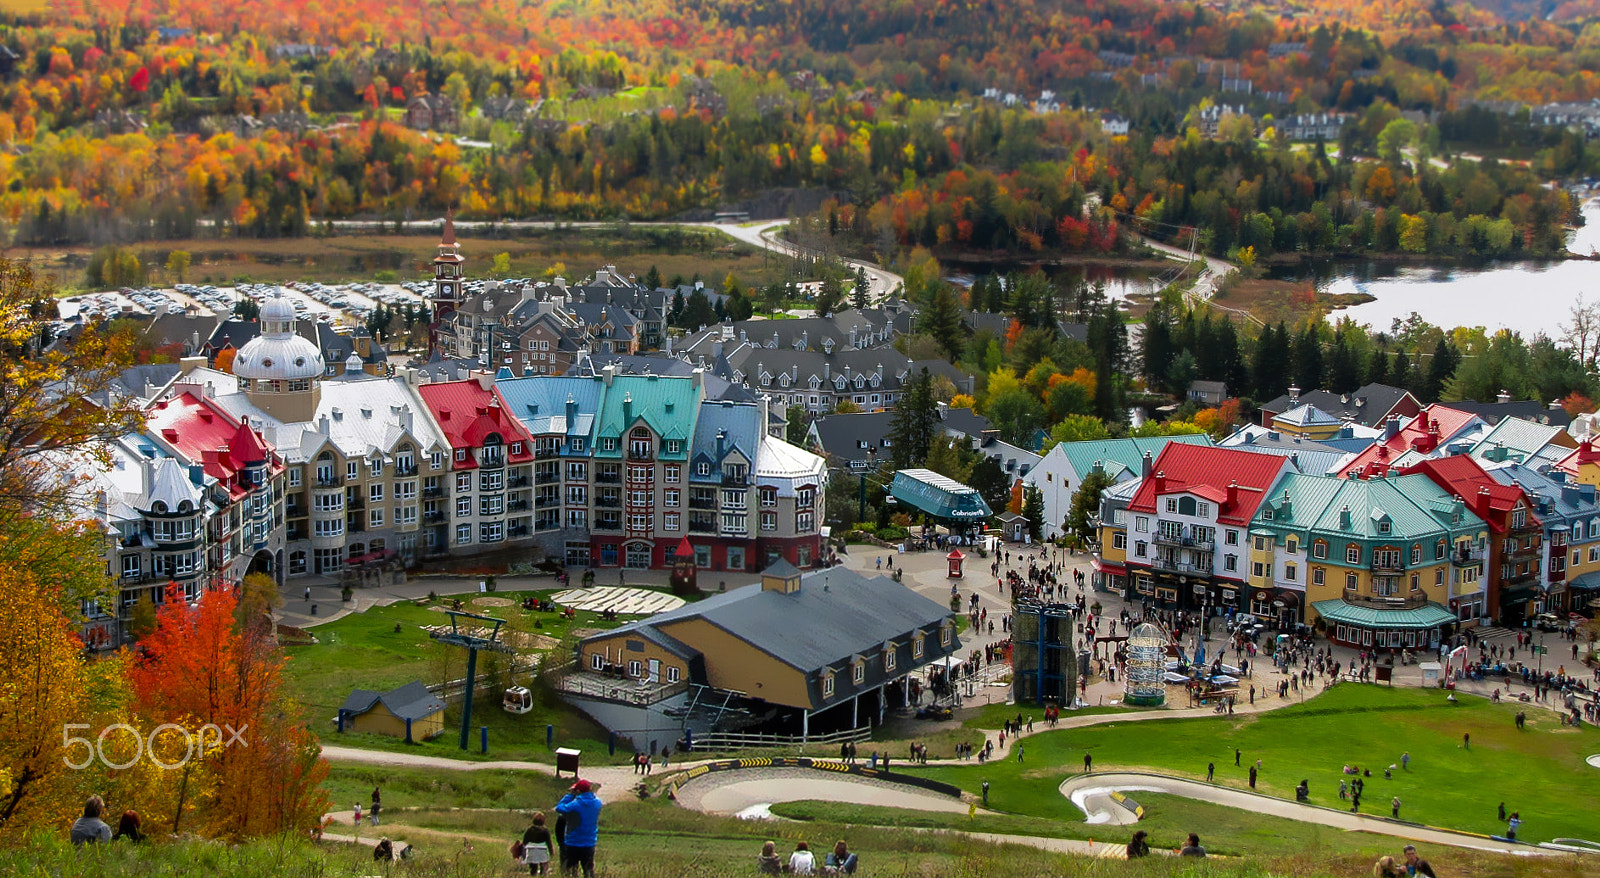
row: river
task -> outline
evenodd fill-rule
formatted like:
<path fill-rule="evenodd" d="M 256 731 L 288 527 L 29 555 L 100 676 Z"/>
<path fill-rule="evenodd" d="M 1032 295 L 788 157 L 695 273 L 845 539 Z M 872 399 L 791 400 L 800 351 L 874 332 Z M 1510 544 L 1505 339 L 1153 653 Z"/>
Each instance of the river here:
<path fill-rule="evenodd" d="M 1529 337 L 1540 332 L 1558 338 L 1561 324 L 1569 321 L 1572 307 L 1581 296 L 1591 303 L 1600 302 L 1600 261 L 1572 260 L 1556 262 L 1505 262 L 1476 267 L 1404 267 L 1371 263 L 1332 262 L 1273 275 L 1287 279 L 1314 279 L 1319 290 L 1334 293 L 1366 293 L 1375 300 L 1337 311 L 1376 330 L 1388 331 L 1393 321 L 1417 313 L 1424 321 L 1445 327 L 1480 326 L 1490 330 L 1507 328 Z M 1581 255 L 1600 250 L 1600 201 L 1585 204 L 1586 225 L 1573 232 L 1568 248 Z"/>

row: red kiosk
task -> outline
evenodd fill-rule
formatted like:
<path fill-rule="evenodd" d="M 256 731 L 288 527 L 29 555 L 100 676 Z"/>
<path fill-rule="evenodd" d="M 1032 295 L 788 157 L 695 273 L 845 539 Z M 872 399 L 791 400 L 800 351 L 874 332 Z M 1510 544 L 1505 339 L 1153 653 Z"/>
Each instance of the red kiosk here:
<path fill-rule="evenodd" d="M 948 578 L 957 579 L 963 578 L 963 572 L 962 567 L 965 556 L 958 550 L 953 550 L 947 557 L 949 568 Z"/>

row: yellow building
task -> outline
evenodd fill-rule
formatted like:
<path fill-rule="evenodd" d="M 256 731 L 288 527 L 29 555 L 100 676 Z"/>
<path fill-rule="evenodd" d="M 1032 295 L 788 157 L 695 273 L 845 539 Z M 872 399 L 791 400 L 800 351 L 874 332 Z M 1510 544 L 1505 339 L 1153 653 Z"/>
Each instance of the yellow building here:
<path fill-rule="evenodd" d="M 342 731 L 366 732 L 389 735 L 412 741 L 426 740 L 441 733 L 444 728 L 445 703 L 417 680 L 385 693 L 361 689 L 354 690 L 338 710 Z"/>

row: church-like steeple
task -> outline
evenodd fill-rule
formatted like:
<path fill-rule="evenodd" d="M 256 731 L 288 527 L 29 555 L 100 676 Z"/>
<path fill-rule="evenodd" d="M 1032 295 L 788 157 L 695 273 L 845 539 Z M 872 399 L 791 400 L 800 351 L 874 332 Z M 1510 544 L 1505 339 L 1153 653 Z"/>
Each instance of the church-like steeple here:
<path fill-rule="evenodd" d="M 430 351 L 437 350 L 438 327 L 449 321 L 462 299 L 462 267 L 464 259 L 460 252 L 456 237 L 453 219 L 453 211 L 447 209 L 437 255 L 433 261 L 435 284 L 432 293 L 427 297 L 433 312 L 433 320 L 430 329 Z"/>

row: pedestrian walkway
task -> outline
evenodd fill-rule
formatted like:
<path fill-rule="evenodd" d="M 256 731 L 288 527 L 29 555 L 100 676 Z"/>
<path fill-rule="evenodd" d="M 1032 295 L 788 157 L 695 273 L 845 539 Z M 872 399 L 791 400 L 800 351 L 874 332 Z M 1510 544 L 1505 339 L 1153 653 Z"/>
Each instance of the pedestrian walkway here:
<path fill-rule="evenodd" d="M 669 593 L 641 588 L 631 588 L 606 586 L 568 589 L 557 593 L 550 598 L 559 605 L 583 611 L 600 613 L 610 611 L 626 615 L 651 615 L 680 607 L 685 604 L 685 600 Z"/>

